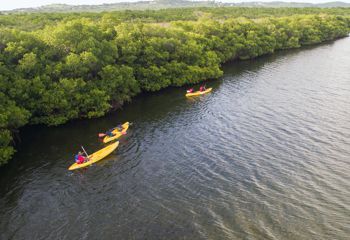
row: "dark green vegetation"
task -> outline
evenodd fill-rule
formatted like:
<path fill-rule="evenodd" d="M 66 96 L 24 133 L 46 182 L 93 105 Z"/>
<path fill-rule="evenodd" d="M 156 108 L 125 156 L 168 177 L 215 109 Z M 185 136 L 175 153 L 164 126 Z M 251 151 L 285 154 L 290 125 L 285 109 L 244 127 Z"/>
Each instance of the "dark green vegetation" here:
<path fill-rule="evenodd" d="M 305 45 L 315 44 L 348 35 L 350 25 L 350 9 L 272 9 L 209 8 L 205 9 L 176 9 L 156 11 L 134 12 L 55 14 L 0 15 L 0 164 L 6 163 L 14 153 L 12 134 L 16 129 L 27 124 L 59 125 L 73 119 L 98 117 L 128 101 L 140 91 L 156 91 L 169 86 L 180 86 L 222 76 L 220 65 L 227 61 L 237 59 L 250 59 L 282 49 L 296 48 Z"/>

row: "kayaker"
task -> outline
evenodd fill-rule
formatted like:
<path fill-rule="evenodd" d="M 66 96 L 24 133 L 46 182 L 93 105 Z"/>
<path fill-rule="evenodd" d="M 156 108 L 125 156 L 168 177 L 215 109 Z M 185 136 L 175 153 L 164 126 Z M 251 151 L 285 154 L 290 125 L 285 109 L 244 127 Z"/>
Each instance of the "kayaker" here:
<path fill-rule="evenodd" d="M 115 128 L 111 128 L 113 129 L 108 130 L 105 134 L 110 137 L 116 136 L 115 135 L 113 132 Z"/>
<path fill-rule="evenodd" d="M 80 150 L 78 153 L 78 154 L 75 155 L 75 161 L 77 164 L 81 164 L 89 160 L 88 159 L 88 158 L 83 156 L 83 154 Z"/>
<path fill-rule="evenodd" d="M 115 128 L 119 130 L 117 131 L 122 131 L 123 129 L 123 128 L 122 124 L 120 124 Z"/>
<path fill-rule="evenodd" d="M 205 85 L 203 86 L 201 86 L 199 90 L 201 92 L 205 91 L 206 89 Z"/>
<path fill-rule="evenodd" d="M 194 91 L 194 89 L 192 88 L 190 89 L 189 90 L 188 88 L 187 93 L 193 93 Z"/>

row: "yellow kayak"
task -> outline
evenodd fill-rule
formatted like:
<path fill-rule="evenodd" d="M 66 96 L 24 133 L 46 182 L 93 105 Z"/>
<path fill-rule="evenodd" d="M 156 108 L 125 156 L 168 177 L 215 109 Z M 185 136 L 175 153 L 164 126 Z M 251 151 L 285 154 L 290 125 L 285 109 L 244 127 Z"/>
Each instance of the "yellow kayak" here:
<path fill-rule="evenodd" d="M 116 136 L 111 137 L 107 136 L 104 137 L 103 141 L 104 143 L 108 143 L 109 142 L 117 139 L 121 136 L 124 135 L 129 127 L 129 122 L 127 122 L 122 125 L 123 130 L 121 131 L 120 131 L 117 129 L 113 130 L 112 133 Z"/>
<path fill-rule="evenodd" d="M 188 93 L 187 92 L 186 97 L 196 96 L 208 93 L 213 89 L 211 88 L 209 88 L 204 91 L 197 91 L 192 93 Z"/>
<path fill-rule="evenodd" d="M 79 164 L 75 163 L 71 165 L 68 169 L 69 170 L 73 170 L 83 168 L 88 166 L 101 160 L 110 154 L 118 147 L 119 143 L 119 141 L 116 142 L 94 153 L 90 155 L 89 156 L 89 161 L 85 162 L 86 163 Z"/>

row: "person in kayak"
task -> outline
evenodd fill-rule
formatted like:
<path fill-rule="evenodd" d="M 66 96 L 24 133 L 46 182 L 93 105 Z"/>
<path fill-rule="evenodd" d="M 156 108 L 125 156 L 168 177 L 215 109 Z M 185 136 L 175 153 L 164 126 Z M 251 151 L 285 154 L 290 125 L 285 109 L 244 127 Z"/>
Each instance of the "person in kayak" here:
<path fill-rule="evenodd" d="M 97 135 L 100 137 L 106 137 L 104 136 L 112 137 L 116 136 L 116 134 L 112 132 L 117 129 L 118 131 L 123 133 L 124 135 L 123 131 L 124 129 L 122 124 L 117 125 L 119 126 L 110 129 L 104 133 L 101 133 Z"/>
<path fill-rule="evenodd" d="M 201 86 L 199 90 L 201 92 L 205 91 L 206 89 L 205 85 L 203 86 Z"/>
<path fill-rule="evenodd" d="M 115 128 L 111 128 L 113 129 L 108 130 L 105 134 L 110 137 L 116 136 L 115 135 L 113 132 Z"/>
<path fill-rule="evenodd" d="M 77 164 L 81 164 L 89 160 L 88 159 L 88 158 L 82 155 L 84 154 L 80 151 L 79 150 L 78 154 L 75 155 L 75 161 Z"/>
<path fill-rule="evenodd" d="M 193 93 L 194 91 L 194 89 L 192 88 L 190 89 L 189 90 L 188 88 L 187 93 Z"/>
<path fill-rule="evenodd" d="M 122 124 L 120 124 L 115 128 L 119 130 L 117 131 L 122 131 L 123 129 L 123 128 Z"/>

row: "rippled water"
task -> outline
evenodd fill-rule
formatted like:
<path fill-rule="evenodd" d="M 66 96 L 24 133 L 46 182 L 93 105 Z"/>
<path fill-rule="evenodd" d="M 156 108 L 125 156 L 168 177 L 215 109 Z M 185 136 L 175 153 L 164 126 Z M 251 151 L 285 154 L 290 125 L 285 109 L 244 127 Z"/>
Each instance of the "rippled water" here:
<path fill-rule="evenodd" d="M 153 94 L 146 94 L 138 97 L 123 109 L 101 119 L 77 121 L 56 128 L 30 127 L 22 131 L 22 142 L 14 160 L 0 171 L 0 239 L 350 239 L 350 37 L 332 43 L 305 49 L 285 52 L 251 61 L 229 63 L 224 67 L 225 75 L 221 80 L 206 83 L 214 89 L 212 93 L 197 98 L 189 99 L 184 98 L 184 88 L 172 88 Z M 122 139 L 119 149 L 105 160 L 85 170 L 72 172 L 66 170 L 72 162 L 72 155 L 82 143 L 90 153 L 104 146 L 96 139 L 97 132 L 127 120 L 134 123 L 128 135 Z"/>

